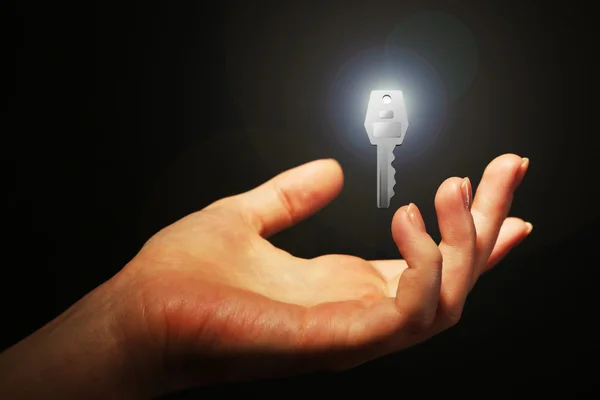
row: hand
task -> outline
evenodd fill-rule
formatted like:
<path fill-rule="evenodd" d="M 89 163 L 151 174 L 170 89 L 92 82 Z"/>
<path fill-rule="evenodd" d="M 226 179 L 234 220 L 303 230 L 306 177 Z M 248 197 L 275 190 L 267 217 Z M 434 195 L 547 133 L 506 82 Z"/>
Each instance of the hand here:
<path fill-rule="evenodd" d="M 454 325 L 459 321 L 466 297 L 481 274 L 496 264 L 531 231 L 531 225 L 518 218 L 507 218 L 514 191 L 526 172 L 529 161 L 511 153 L 495 158 L 486 169 L 474 200 L 468 179 L 450 178 L 440 186 L 434 201 L 443 242 L 437 245 L 426 232 L 419 210 L 414 204 L 400 208 L 393 217 L 391 231 L 404 260 L 367 261 L 352 256 L 328 255 L 311 259 L 301 259 L 273 246 L 266 238 L 311 215 L 335 198 L 344 184 L 339 164 L 331 160 L 316 161 L 285 172 L 249 192 L 220 200 L 200 211 L 189 215 L 154 235 L 128 265 L 107 283 L 96 290 L 110 314 L 110 335 L 131 360 L 127 365 L 130 374 L 153 383 L 153 395 L 193 386 L 227 381 L 279 376 L 319 370 L 345 369 L 416 344 Z M 93 315 L 98 307 L 84 298 L 79 308 Z"/>

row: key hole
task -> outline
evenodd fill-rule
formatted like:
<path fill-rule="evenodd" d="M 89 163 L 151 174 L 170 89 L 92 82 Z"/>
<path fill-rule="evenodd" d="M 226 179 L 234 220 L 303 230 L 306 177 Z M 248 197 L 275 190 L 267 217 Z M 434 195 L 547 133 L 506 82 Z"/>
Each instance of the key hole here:
<path fill-rule="evenodd" d="M 391 103 L 392 99 L 391 100 L 391 96 L 387 95 L 384 95 L 382 98 L 383 102 L 386 104 L 387 104 Z"/>

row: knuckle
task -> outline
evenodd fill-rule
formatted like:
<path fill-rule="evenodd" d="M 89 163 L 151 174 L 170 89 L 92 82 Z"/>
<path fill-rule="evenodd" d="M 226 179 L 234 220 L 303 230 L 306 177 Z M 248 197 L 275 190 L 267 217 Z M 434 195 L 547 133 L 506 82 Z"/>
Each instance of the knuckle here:
<path fill-rule="evenodd" d="M 289 221 L 290 226 L 296 222 L 297 207 L 293 200 L 294 200 L 294 196 L 291 195 L 288 190 L 285 189 L 273 182 L 273 189 L 279 201 L 280 207 L 283 214 Z"/>
<path fill-rule="evenodd" d="M 456 325 L 457 324 L 458 324 L 462 317 L 463 308 L 461 304 L 460 305 L 451 307 L 445 312 L 444 317 L 447 326 L 451 327 Z"/>
<path fill-rule="evenodd" d="M 422 312 L 412 316 L 412 317 L 408 319 L 405 326 L 410 333 L 420 333 L 426 331 L 433 325 L 435 318 L 435 313 L 429 312 Z"/>
<path fill-rule="evenodd" d="M 443 255 L 439 248 L 439 247 L 434 244 L 433 245 L 431 251 L 431 263 L 435 266 L 441 268 L 443 263 Z"/>

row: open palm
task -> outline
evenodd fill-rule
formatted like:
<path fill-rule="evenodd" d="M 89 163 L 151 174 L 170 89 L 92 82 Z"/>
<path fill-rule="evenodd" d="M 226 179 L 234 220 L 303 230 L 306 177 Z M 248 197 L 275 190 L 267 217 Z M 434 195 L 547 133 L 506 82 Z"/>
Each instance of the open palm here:
<path fill-rule="evenodd" d="M 442 241 L 437 245 L 426 232 L 420 213 L 414 204 L 400 208 L 393 218 L 391 232 L 405 260 L 368 261 L 345 255 L 328 255 L 311 259 L 301 259 L 273 246 L 266 238 L 314 213 L 335 198 L 343 184 L 342 168 L 333 160 L 319 160 L 285 172 L 251 191 L 218 201 L 162 230 L 149 240 L 140 252 L 117 276 L 129 292 L 128 315 L 132 316 L 125 325 L 126 332 L 152 348 L 171 389 L 206 383 L 284 375 L 313 370 L 347 368 L 418 343 L 455 324 L 459 320 L 466 297 L 481 273 L 493 266 L 530 232 L 531 225 L 518 218 L 507 218 L 514 191 L 526 172 L 528 160 L 512 154 L 505 154 L 490 162 L 473 199 L 468 179 L 450 178 L 440 186 L 435 201 Z"/>

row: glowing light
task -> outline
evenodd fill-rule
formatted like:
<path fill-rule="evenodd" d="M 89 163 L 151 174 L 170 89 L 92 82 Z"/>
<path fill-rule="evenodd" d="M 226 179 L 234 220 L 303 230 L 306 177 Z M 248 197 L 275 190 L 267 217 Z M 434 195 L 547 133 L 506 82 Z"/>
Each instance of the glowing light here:
<path fill-rule="evenodd" d="M 371 145 L 364 137 L 364 117 L 368 104 L 369 96 L 372 90 L 381 90 L 376 100 L 382 105 L 393 108 L 399 98 L 389 91 L 390 88 L 402 88 L 402 100 L 406 106 L 407 116 L 411 123 L 411 134 L 396 151 L 397 159 L 395 164 L 406 164 L 417 158 L 426 161 L 423 156 L 429 147 L 435 143 L 442 130 L 446 115 L 446 93 L 444 85 L 433 66 L 418 54 L 408 49 L 391 46 L 382 46 L 361 52 L 344 64 L 337 73 L 330 89 L 329 110 L 330 122 L 335 139 L 347 151 L 367 164 L 374 164 L 376 160 Z M 391 119 L 396 117 L 395 113 L 382 113 L 378 118 Z"/>

